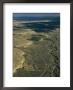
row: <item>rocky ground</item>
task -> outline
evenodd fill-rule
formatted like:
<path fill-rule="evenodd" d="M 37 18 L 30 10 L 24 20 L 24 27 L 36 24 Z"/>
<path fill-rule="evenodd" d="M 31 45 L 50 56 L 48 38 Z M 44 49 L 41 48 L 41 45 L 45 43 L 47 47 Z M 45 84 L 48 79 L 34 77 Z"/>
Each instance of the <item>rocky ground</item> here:
<path fill-rule="evenodd" d="M 46 32 L 39 32 L 41 33 L 33 31 L 30 29 L 26 29 L 28 30 L 21 29 L 23 30 L 18 31 L 20 30 L 17 31 L 17 30 L 13 32 L 13 76 L 16 77 L 56 77 L 60 76 L 60 30 L 58 29 Z"/>

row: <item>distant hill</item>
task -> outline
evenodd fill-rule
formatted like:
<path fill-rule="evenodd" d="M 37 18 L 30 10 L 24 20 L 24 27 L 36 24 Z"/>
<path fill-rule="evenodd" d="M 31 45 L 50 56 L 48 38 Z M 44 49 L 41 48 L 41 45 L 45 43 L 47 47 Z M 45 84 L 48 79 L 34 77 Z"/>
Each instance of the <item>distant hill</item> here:
<path fill-rule="evenodd" d="M 14 15 L 13 20 L 18 20 L 22 21 L 23 20 L 27 21 L 34 20 L 50 20 L 54 19 L 52 20 L 59 19 L 61 18 L 58 16 L 46 16 L 42 17 L 44 16 L 40 17 L 36 17 L 28 16 L 30 17 L 26 16 L 15 16 Z"/>

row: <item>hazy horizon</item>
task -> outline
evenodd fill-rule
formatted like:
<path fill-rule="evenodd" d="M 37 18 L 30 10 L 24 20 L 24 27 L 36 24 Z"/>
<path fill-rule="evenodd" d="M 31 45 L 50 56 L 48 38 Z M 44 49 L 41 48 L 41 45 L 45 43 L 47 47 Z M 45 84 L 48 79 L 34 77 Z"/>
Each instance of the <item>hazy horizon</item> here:
<path fill-rule="evenodd" d="M 60 13 L 13 13 L 13 17 L 24 17 L 22 16 L 27 17 L 48 17 L 52 16 L 55 17 L 60 16 Z"/>

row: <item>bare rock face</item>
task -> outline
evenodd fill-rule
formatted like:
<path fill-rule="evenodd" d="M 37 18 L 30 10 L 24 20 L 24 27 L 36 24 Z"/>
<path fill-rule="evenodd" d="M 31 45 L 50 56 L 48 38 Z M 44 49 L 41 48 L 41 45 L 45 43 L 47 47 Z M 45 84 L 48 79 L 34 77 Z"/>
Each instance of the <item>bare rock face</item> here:
<path fill-rule="evenodd" d="M 14 48 L 14 49 L 13 53 L 14 51 L 13 56 L 13 71 L 15 74 L 16 70 L 17 70 L 21 68 L 25 68 L 24 69 L 29 71 L 30 70 L 34 70 L 32 66 L 33 65 L 29 65 L 26 63 L 25 56 L 26 54 L 21 50 L 17 48 Z"/>
<path fill-rule="evenodd" d="M 20 68 L 24 67 L 22 66 L 25 60 L 24 55 L 23 57 L 24 53 L 22 50 L 21 50 L 17 48 L 14 48 L 13 51 L 13 72 L 17 71 L 15 70 L 19 68 Z"/>

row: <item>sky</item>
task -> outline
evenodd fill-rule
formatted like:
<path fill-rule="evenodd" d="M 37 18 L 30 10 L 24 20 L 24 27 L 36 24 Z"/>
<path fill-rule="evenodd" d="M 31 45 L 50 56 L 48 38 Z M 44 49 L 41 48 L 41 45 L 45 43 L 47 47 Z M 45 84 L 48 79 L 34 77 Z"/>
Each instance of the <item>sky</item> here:
<path fill-rule="evenodd" d="M 13 13 L 13 17 L 24 17 L 22 16 L 27 17 L 37 17 L 50 16 L 60 16 L 60 13 Z"/>

